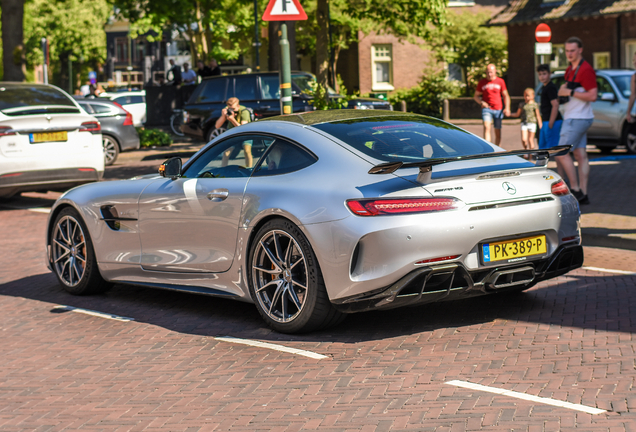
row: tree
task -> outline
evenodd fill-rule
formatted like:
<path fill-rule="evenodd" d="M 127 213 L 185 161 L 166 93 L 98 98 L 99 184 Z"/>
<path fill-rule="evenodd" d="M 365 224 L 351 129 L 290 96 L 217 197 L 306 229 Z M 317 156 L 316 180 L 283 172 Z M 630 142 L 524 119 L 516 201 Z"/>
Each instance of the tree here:
<path fill-rule="evenodd" d="M 449 13 L 447 17 L 449 25 L 444 27 L 440 27 L 435 30 L 430 41 L 430 45 L 438 61 L 460 65 L 466 86 L 465 95 L 472 96 L 479 80 L 485 76 L 486 66 L 490 63 L 495 64 L 500 74 L 504 75 L 507 71 L 507 41 L 506 37 L 500 28 L 482 26 L 491 17 L 486 13 L 473 14 L 469 12 L 462 13 Z"/>
<path fill-rule="evenodd" d="M 3 79 L 7 81 L 23 81 L 25 77 L 25 60 L 23 40 L 24 28 L 23 29 L 24 13 L 24 0 L 1 0 L 0 5 L 1 9 L 2 39 L 2 56 L 3 70 L 4 74 Z"/>
<path fill-rule="evenodd" d="M 25 43 L 27 55 L 26 60 L 28 65 L 42 64 L 41 37 L 48 37 L 50 48 L 49 56 L 51 69 L 55 78 L 55 82 L 64 88 L 68 88 L 69 79 L 76 81 L 76 77 L 69 77 L 69 62 L 75 63 L 73 69 L 77 72 L 95 69 L 105 61 L 106 51 L 106 36 L 103 28 L 111 12 L 111 8 L 106 0 L 68 0 L 53 2 L 49 0 L 31 0 L 26 4 L 25 13 L 25 28 L 27 36 Z"/>

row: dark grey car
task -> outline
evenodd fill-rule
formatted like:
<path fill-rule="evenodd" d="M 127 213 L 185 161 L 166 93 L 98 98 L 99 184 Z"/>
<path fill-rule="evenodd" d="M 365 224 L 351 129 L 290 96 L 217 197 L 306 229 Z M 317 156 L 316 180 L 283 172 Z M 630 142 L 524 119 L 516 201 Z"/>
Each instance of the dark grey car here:
<path fill-rule="evenodd" d="M 128 112 L 118 104 L 108 100 L 94 99 L 77 99 L 77 101 L 84 110 L 98 119 L 101 125 L 102 135 L 104 150 L 105 165 L 112 165 L 116 160 L 120 151 L 132 150 L 140 148 L 140 142 L 138 134 L 133 124 L 132 114 Z"/>

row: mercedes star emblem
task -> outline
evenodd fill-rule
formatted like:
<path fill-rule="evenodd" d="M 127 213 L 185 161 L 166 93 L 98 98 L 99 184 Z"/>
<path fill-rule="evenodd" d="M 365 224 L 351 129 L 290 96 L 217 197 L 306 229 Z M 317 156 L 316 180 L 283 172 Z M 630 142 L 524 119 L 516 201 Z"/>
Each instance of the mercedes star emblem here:
<path fill-rule="evenodd" d="M 508 182 L 504 182 L 502 185 L 503 188 L 508 194 L 513 195 L 516 193 L 516 189 L 515 187 L 512 183 Z"/>

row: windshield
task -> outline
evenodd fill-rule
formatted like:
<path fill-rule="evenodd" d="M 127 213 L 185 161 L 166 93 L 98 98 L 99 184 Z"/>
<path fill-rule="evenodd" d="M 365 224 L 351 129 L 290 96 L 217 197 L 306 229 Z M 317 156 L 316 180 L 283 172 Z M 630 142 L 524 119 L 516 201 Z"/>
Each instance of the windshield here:
<path fill-rule="evenodd" d="M 303 74 L 301 75 L 292 75 L 292 79 L 293 83 L 297 85 L 303 93 L 311 92 L 312 88 L 310 83 L 316 82 L 315 77 Z M 337 95 L 337 92 L 328 86 L 327 88 L 330 95 Z"/>
<path fill-rule="evenodd" d="M 37 85 L 4 86 L 0 85 L 0 110 L 4 110 L 12 108 L 35 106 L 45 106 L 49 105 L 62 106 L 67 106 L 77 110 L 76 106 L 70 98 L 60 91 L 53 87 Z"/>
<path fill-rule="evenodd" d="M 614 82 L 618 88 L 620 93 L 626 98 L 631 97 L 630 82 L 632 74 L 626 74 L 624 75 L 619 75 L 611 77 Z"/>
<path fill-rule="evenodd" d="M 356 149 L 374 158 L 385 161 L 406 161 L 413 162 L 436 158 L 453 157 L 494 152 L 494 148 L 482 139 L 454 126 L 436 119 L 413 115 L 404 115 L 387 118 L 379 117 L 354 119 L 328 123 L 316 124 L 314 127 L 330 134 Z"/>

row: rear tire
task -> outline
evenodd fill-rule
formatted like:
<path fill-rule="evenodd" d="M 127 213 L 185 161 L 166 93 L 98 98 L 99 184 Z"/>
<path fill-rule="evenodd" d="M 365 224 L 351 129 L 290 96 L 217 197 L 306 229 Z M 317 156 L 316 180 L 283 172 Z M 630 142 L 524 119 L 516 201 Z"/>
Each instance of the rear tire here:
<path fill-rule="evenodd" d="M 91 239 L 84 221 L 75 209 L 69 207 L 62 210 L 57 216 L 54 223 L 50 228 L 50 238 L 49 243 L 51 254 L 50 258 L 52 267 L 60 285 L 68 292 L 75 295 L 85 295 L 99 293 L 108 289 L 112 284 L 104 280 L 99 271 Z"/>
<path fill-rule="evenodd" d="M 102 135 L 102 139 L 104 152 L 104 162 L 106 166 L 112 165 L 117 159 L 120 152 L 118 142 L 114 138 L 107 135 Z"/>
<path fill-rule="evenodd" d="M 223 127 L 219 127 L 221 128 L 213 128 L 208 131 L 206 138 L 206 142 L 208 142 L 208 143 L 226 131 L 227 130 Z"/>
<path fill-rule="evenodd" d="M 335 309 L 329 300 L 322 275 L 315 255 L 307 239 L 298 227 L 287 219 L 275 219 L 268 222 L 258 231 L 251 246 L 248 261 L 248 283 L 251 295 L 261 316 L 270 327 L 281 333 L 304 333 L 336 325 L 345 319 L 345 315 Z"/>
<path fill-rule="evenodd" d="M 180 112 L 179 112 L 172 114 L 172 115 L 170 119 L 170 124 L 172 132 L 176 135 L 181 137 L 185 135 L 183 131 L 181 130 L 181 126 L 183 122 L 183 114 Z"/>

